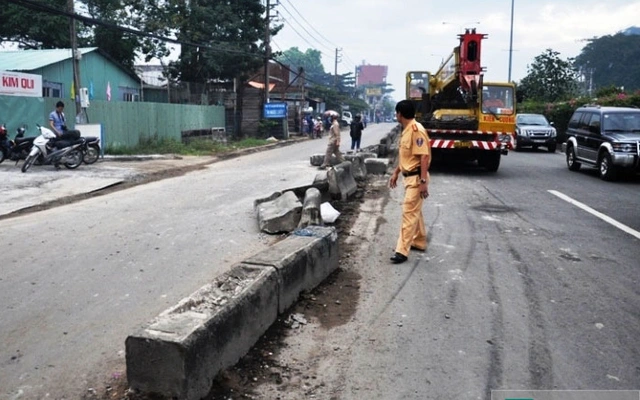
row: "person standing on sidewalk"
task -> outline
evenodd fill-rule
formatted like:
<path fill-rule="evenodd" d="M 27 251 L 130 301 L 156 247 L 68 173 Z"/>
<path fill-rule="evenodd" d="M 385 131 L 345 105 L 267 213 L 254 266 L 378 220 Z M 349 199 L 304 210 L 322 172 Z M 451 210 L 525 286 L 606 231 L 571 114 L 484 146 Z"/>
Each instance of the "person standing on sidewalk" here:
<path fill-rule="evenodd" d="M 332 122 L 329 132 L 329 139 L 326 151 L 324 160 L 322 164 L 319 168 L 321 169 L 325 169 L 331 165 L 331 157 L 334 153 L 339 162 L 344 162 L 345 160 L 342 154 L 339 149 L 340 145 L 340 125 L 338 121 L 338 115 L 334 114 L 331 116 Z"/>
<path fill-rule="evenodd" d="M 429 175 L 428 171 L 431 160 L 431 148 L 429 138 L 424 127 L 415 120 L 415 106 L 408 99 L 398 102 L 395 109 L 398 122 L 402 125 L 403 130 L 400 139 L 398 163 L 389 181 L 389 185 L 392 189 L 396 187 L 399 174 L 402 172 L 405 190 L 405 194 L 402 209 L 402 223 L 394 255 L 389 259 L 395 264 L 407 261 L 410 249 L 425 251 L 427 247 L 427 235 L 422 210 L 423 200 L 429 196 L 428 186 L 429 182 Z"/>

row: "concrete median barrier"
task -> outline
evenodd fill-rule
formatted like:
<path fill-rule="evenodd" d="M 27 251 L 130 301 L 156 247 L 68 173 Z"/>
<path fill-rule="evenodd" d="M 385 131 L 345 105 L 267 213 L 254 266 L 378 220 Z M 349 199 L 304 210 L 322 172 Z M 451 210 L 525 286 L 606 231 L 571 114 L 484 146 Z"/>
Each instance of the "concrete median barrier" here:
<path fill-rule="evenodd" d="M 126 352 L 127 376 L 130 387 L 145 393 L 187 400 L 197 400 L 207 395 L 215 377 L 222 369 L 235 364 L 257 341 L 275 321 L 279 312 L 283 312 L 295 302 L 302 291 L 314 288 L 339 266 L 338 237 L 333 227 L 308 226 L 266 250 L 251 257 L 161 314 L 141 331 L 128 337 L 125 342 Z"/>
<path fill-rule="evenodd" d="M 346 200 L 357 191 L 357 185 L 352 172 L 352 165 L 349 160 L 334 166 L 326 172 L 329 185 L 329 192 L 332 197 L 337 199 Z"/>
<path fill-rule="evenodd" d="M 237 265 L 175 306 L 160 314 L 153 322 L 136 334 L 129 336 L 125 341 L 126 353 L 127 376 L 130 387 L 141 391 L 178 399 L 195 400 L 204 397 L 210 390 L 215 376 L 221 369 L 233 365 L 250 349 L 277 318 L 279 292 L 277 271 L 269 267 L 250 265 Z"/>
<path fill-rule="evenodd" d="M 346 154 L 345 157 L 346 160 L 351 162 L 352 166 L 352 171 L 353 177 L 357 180 L 365 180 L 367 173 L 366 166 L 364 162 L 366 158 L 360 153 L 352 153 L 350 154 Z"/>
<path fill-rule="evenodd" d="M 311 289 L 315 287 L 337 268 L 339 260 L 338 247 L 338 237 L 334 227 L 309 226 L 303 229 L 298 230 L 292 235 L 280 242 L 244 261 L 245 264 L 264 266 L 271 266 L 277 269 L 279 282 L 279 312 L 283 312 L 295 302 L 302 291 Z"/>

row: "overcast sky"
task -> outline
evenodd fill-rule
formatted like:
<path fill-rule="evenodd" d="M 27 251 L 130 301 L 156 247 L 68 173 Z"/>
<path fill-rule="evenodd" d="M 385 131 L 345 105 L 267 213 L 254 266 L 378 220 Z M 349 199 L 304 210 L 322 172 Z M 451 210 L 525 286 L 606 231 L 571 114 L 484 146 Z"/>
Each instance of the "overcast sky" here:
<path fill-rule="evenodd" d="M 280 0 L 275 9 L 285 26 L 273 39 L 273 50 L 285 50 L 296 46 L 303 52 L 310 47 L 322 51 L 325 71 L 334 73 L 335 47 L 342 48 L 342 60 L 338 65 L 338 74 L 353 72 L 356 66 L 363 63 L 389 66 L 387 80 L 396 90 L 392 95 L 397 101 L 404 97 L 404 74 L 410 70 L 436 71 L 443 56 L 447 56 L 459 42 L 457 35 L 465 27 L 476 28 L 478 32 L 488 34 L 488 38 L 483 41 L 482 64 L 486 68 L 485 79 L 495 81 L 507 81 L 509 68 L 509 43 L 512 0 L 459 0 L 455 1 L 411 0 Z M 558 51 L 563 59 L 577 56 L 585 45 L 584 39 L 614 34 L 631 26 L 640 26 L 640 0 L 515 0 L 511 74 L 512 80 L 518 81 L 527 75 L 527 65 L 548 48 Z"/>

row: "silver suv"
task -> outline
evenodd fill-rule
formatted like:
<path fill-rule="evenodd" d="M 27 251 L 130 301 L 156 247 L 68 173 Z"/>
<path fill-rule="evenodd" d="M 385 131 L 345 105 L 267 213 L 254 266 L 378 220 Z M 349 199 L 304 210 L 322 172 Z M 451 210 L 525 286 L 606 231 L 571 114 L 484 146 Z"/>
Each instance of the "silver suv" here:
<path fill-rule="evenodd" d="M 578 171 L 583 163 L 598 168 L 601 179 L 609 181 L 615 180 L 621 171 L 636 172 L 640 171 L 640 109 L 619 107 L 584 106 L 576 109 L 569 122 L 567 132 L 567 142 L 563 144 L 563 150 L 566 154 L 566 160 L 568 168 L 573 171 Z"/>
<path fill-rule="evenodd" d="M 516 118 L 516 131 L 513 140 L 513 150 L 518 151 L 525 147 L 532 147 L 534 150 L 540 146 L 546 147 L 548 151 L 552 153 L 556 151 L 557 144 L 556 139 L 556 130 L 552 123 L 548 122 L 544 115 L 538 114 L 518 114 Z"/>

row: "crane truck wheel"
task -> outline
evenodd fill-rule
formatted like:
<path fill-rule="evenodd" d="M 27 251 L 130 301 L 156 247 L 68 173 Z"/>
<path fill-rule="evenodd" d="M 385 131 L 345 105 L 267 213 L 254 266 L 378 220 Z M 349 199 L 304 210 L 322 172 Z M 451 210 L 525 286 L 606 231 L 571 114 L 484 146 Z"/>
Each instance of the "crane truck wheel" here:
<path fill-rule="evenodd" d="M 501 153 L 497 151 L 493 151 L 489 152 L 486 152 L 480 156 L 478 160 L 478 164 L 485 169 L 490 172 L 496 172 L 499 168 L 501 157 Z"/>

